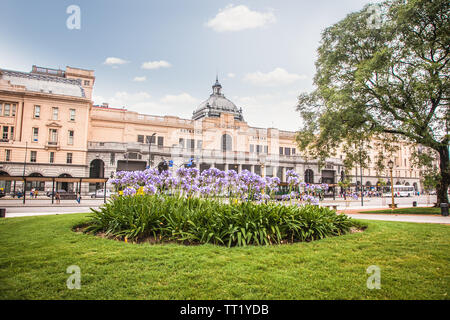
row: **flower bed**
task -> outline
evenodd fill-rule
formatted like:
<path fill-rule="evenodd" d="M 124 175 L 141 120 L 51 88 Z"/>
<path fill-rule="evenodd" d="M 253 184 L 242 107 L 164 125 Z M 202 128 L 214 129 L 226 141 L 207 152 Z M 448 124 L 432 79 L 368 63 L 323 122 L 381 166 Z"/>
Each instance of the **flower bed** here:
<path fill-rule="evenodd" d="M 178 241 L 185 244 L 208 243 L 230 246 L 261 245 L 277 244 L 300 241 L 308 241 L 346 233 L 354 224 L 352 220 L 344 215 L 339 215 L 329 209 L 311 205 L 287 205 L 280 203 L 257 203 L 249 201 L 245 202 L 224 203 L 216 199 L 186 198 L 181 198 L 157 195 L 119 196 L 97 210 L 93 210 L 92 218 L 86 231 L 104 233 L 109 236 L 136 241 L 152 238 L 152 242 L 165 241 Z"/>
<path fill-rule="evenodd" d="M 266 200 L 277 190 L 278 178 L 263 178 L 247 171 L 239 174 L 233 171 L 224 172 L 216 169 L 205 170 L 201 175 L 196 169 L 184 169 L 178 169 L 175 176 L 166 171 L 160 174 L 154 170 L 118 173 L 113 183 L 120 192 L 120 196 L 115 197 L 98 210 L 94 210 L 86 231 L 133 241 L 140 241 L 151 238 L 152 242 L 175 241 L 187 244 L 209 243 L 229 246 L 264 245 L 308 241 L 347 233 L 355 223 L 345 215 L 339 215 L 334 211 L 314 205 L 313 196 L 297 191 L 290 192 L 288 202 L 275 203 Z"/>

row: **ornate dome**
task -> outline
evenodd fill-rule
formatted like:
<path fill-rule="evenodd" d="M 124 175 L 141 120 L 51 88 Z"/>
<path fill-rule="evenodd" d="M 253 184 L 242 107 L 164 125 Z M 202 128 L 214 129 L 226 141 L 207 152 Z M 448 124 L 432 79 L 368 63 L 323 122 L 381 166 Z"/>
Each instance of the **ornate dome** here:
<path fill-rule="evenodd" d="M 201 103 L 197 109 L 193 113 L 192 119 L 196 120 L 200 119 L 204 117 L 220 117 L 221 112 L 229 113 L 233 114 L 236 120 L 243 121 L 242 108 L 238 108 L 235 104 L 226 98 L 221 92 L 222 87 L 220 83 L 219 84 L 218 79 L 216 76 L 216 83 L 212 86 L 213 92 L 207 100 Z"/>

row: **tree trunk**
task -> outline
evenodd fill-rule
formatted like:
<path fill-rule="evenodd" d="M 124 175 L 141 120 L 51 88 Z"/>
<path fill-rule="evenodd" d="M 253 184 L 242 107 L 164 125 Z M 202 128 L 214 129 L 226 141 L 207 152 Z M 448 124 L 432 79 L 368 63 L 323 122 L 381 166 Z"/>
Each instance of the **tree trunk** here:
<path fill-rule="evenodd" d="M 444 146 L 439 149 L 440 161 L 440 169 L 441 179 L 437 186 L 437 201 L 438 207 L 442 203 L 448 203 L 448 189 L 450 182 L 450 169 L 449 150 L 448 146 Z"/>

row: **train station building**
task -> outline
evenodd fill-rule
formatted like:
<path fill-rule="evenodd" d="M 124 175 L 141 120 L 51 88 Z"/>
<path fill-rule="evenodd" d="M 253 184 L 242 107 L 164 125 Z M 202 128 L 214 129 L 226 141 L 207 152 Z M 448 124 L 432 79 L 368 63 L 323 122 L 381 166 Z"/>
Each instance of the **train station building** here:
<path fill-rule="evenodd" d="M 105 178 L 113 176 L 116 171 L 127 170 L 142 170 L 150 166 L 155 167 L 163 160 L 173 160 L 172 171 L 192 160 L 201 171 L 213 167 L 223 170 L 232 169 L 237 171 L 248 170 L 264 176 L 276 176 L 285 182 L 287 170 L 292 169 L 301 175 L 304 182 L 335 184 L 344 177 L 343 156 L 338 154 L 335 158 L 329 158 L 322 167 L 315 159 L 304 159 L 296 148 L 295 133 L 278 128 L 263 128 L 253 127 L 245 121 L 245 106 L 237 106 L 225 96 L 224 91 L 217 77 L 211 88 L 205 87 L 206 98 L 199 106 L 189 106 L 193 111 L 191 119 L 184 119 L 171 114 L 162 116 L 140 113 L 106 104 L 93 105 L 92 94 L 95 80 L 94 71 L 70 67 L 60 70 L 33 66 L 31 72 L 25 72 L 0 69 L 0 175 L 21 176 L 48 176 L 65 178 L 78 177 Z M 411 146 L 401 144 L 394 158 L 394 184 L 408 184 L 420 190 L 420 170 L 411 166 Z M 375 187 L 381 178 L 389 182 L 388 172 L 377 173 L 374 167 L 363 168 L 362 184 L 368 188 Z M 29 182 L 25 188 L 46 191 L 52 186 L 43 181 Z M 348 177 L 353 184 L 359 185 L 361 180 L 359 168 L 348 171 Z M 71 183 L 62 183 L 56 187 L 69 191 L 75 188 Z M 86 185 L 81 192 L 89 192 L 99 187 L 95 184 Z M 8 192 L 13 187 L 5 180 L 0 186 Z M 373 158 L 377 151 L 373 149 Z"/>

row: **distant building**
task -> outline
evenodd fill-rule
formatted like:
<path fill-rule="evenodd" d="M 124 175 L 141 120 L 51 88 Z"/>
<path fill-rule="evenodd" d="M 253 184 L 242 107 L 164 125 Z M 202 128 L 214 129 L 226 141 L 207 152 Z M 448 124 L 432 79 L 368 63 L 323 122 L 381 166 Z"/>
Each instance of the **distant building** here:
<path fill-rule="evenodd" d="M 34 66 L 29 73 L 0 69 L 0 121 L 2 138 L 0 144 L 0 174 L 35 176 L 84 176 L 86 172 L 87 140 L 88 136 L 89 112 L 91 105 L 91 96 L 95 78 L 92 71 L 68 67 L 64 71 Z M 27 189 L 36 188 L 44 191 L 44 182 L 29 182 Z M 70 184 L 58 187 L 71 188 Z"/>
<path fill-rule="evenodd" d="M 109 177 L 119 170 L 143 170 L 150 165 L 155 168 L 162 160 L 173 160 L 175 169 L 192 160 L 200 170 L 215 167 L 223 170 L 232 169 L 238 171 L 247 170 L 267 176 L 276 176 L 285 182 L 287 170 L 292 169 L 302 175 L 304 182 L 333 184 L 344 178 L 343 160 L 341 155 L 328 159 L 323 167 L 319 167 L 317 161 L 301 158 L 294 140 L 295 132 L 271 128 L 252 127 L 245 122 L 242 108 L 237 106 L 222 93 L 222 87 L 217 78 L 212 87 L 212 94 L 193 111 L 192 119 L 184 119 L 174 116 L 157 116 L 141 114 L 122 108 L 111 107 L 106 103 L 100 106 L 92 105 L 91 97 L 95 79 L 93 71 L 67 67 L 64 71 L 33 66 L 32 72 L 28 73 L 0 69 L 0 121 L 2 137 L 0 144 L 0 175 L 23 175 L 26 148 L 25 175 L 88 177 Z M 394 183 L 414 185 L 419 190 L 420 170 L 411 167 L 411 149 L 402 145 L 395 158 Z M 381 177 L 388 182 L 387 172 L 379 175 L 373 167 L 363 170 L 363 186 L 375 188 Z M 359 167 L 351 170 L 349 178 L 356 185 L 360 184 Z M 52 186 L 37 182 L 26 187 L 47 190 Z M 71 182 L 57 186 L 69 190 L 74 188 Z M 89 186 L 90 191 L 98 187 L 94 184 Z M 8 190 L 14 187 L 3 183 Z M 83 192 L 88 192 L 87 185 Z"/>

